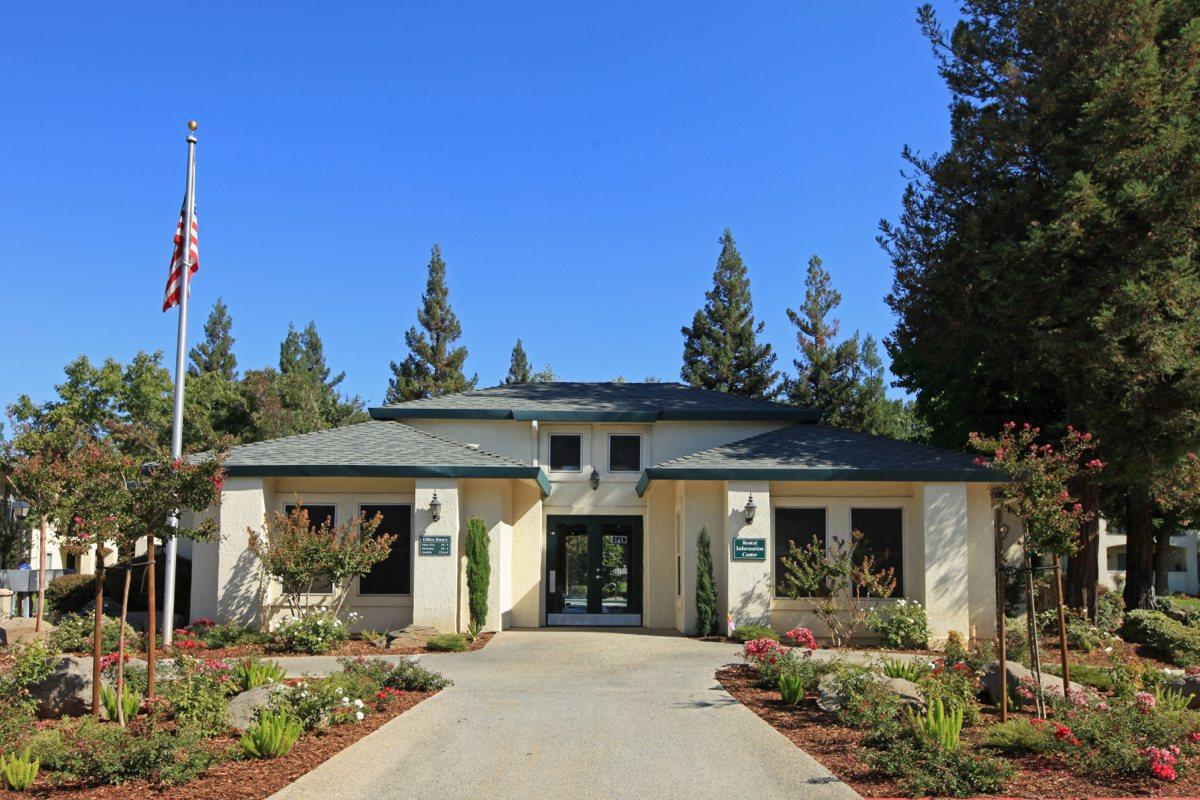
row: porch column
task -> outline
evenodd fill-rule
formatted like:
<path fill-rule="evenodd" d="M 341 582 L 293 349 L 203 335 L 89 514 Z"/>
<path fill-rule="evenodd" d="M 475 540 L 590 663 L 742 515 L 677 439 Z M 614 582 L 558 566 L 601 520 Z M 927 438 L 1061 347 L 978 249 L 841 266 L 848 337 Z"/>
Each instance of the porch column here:
<path fill-rule="evenodd" d="M 725 617 L 718 620 L 718 628 L 725 633 L 729 615 L 735 627 L 751 624 L 769 625 L 772 600 L 771 571 L 772 545 L 769 482 L 733 482 L 727 483 L 725 539 L 722 547 L 727 576 Z M 761 558 L 750 554 L 749 542 L 742 542 L 743 547 L 738 547 L 739 557 L 735 558 L 735 548 L 740 540 L 761 540 L 763 551 Z M 752 495 L 756 509 L 752 522 L 747 523 L 745 509 Z"/>
<path fill-rule="evenodd" d="M 413 624 L 432 627 L 441 632 L 455 632 L 459 630 L 459 566 L 461 554 L 459 496 L 458 481 L 454 479 L 430 478 L 418 478 L 415 483 L 414 521 L 413 602 Z M 440 516 L 436 523 L 432 518 L 430 507 L 435 492 L 440 504 Z M 426 555 L 421 554 L 423 537 L 430 537 L 426 542 Z M 448 554 L 444 549 L 444 540 L 432 537 L 446 537 L 449 541 Z"/>
<path fill-rule="evenodd" d="M 926 484 L 922 486 L 924 529 L 924 595 L 932 642 L 945 641 L 949 630 L 955 630 L 967 637 L 970 632 L 969 596 L 970 591 L 968 547 L 969 535 L 967 489 L 965 484 Z"/>
<path fill-rule="evenodd" d="M 255 624 L 260 618 L 262 601 L 270 602 L 270 597 L 262 598 L 260 561 L 249 550 L 249 530 L 261 531 L 268 511 L 267 492 L 264 479 L 256 477 L 235 477 L 226 479 L 223 485 L 218 513 L 220 540 L 196 545 L 193 549 L 191 614 L 195 617 L 206 616 L 223 623 Z"/>

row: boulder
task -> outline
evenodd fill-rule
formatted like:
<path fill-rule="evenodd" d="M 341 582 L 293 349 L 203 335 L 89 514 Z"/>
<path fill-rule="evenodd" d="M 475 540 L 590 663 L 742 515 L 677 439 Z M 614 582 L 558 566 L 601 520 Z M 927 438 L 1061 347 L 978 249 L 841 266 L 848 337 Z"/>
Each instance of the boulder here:
<path fill-rule="evenodd" d="M 148 621 L 148 612 L 144 611 L 128 611 L 126 617 L 127 623 L 135 630 L 142 633 L 146 632 Z M 175 614 L 173 628 L 177 629 L 183 626 L 184 622 L 180 614 Z M 160 611 L 157 618 L 156 624 L 161 625 L 162 620 L 161 611 Z M 118 612 L 115 616 L 119 616 L 119 609 Z"/>
<path fill-rule="evenodd" d="M 873 674 L 874 679 L 895 695 L 906 705 L 917 707 L 923 702 L 920 691 L 916 684 L 906 679 L 889 677 L 881 674 Z M 835 712 L 841 710 L 845 699 L 836 689 L 834 683 L 834 675 L 826 675 L 819 681 L 817 706 L 827 712 Z"/>
<path fill-rule="evenodd" d="M 404 628 L 388 632 L 388 649 L 395 649 L 421 648 L 425 646 L 429 638 L 438 634 L 438 629 L 426 626 L 410 625 Z"/>
<path fill-rule="evenodd" d="M 991 663 L 985 671 L 981 680 L 983 686 L 993 703 L 1000 703 L 1000 670 L 999 661 Z M 1007 661 L 1007 681 L 1010 691 L 1021 684 L 1022 680 L 1033 681 L 1033 672 L 1018 662 Z M 1041 680 L 1044 691 L 1063 694 L 1063 682 L 1061 677 L 1052 675 L 1043 670 Z M 1083 691 L 1086 687 L 1072 680 L 1070 687 L 1072 691 Z"/>
<path fill-rule="evenodd" d="M 91 657 L 64 656 L 55 670 L 46 680 L 31 689 L 31 696 L 39 702 L 38 715 L 43 718 L 52 719 L 64 716 L 78 716 L 90 713 L 93 678 Z"/>
<path fill-rule="evenodd" d="M 280 684 L 272 684 L 258 687 L 241 693 L 232 698 L 228 703 L 227 723 L 229 727 L 244 733 L 253 723 L 258 710 L 267 706 L 273 693 L 279 688 Z"/>
<path fill-rule="evenodd" d="M 31 617 L 15 617 L 0 621 L 0 645 L 11 646 L 27 643 L 39 639 L 44 640 L 57 628 L 44 619 L 40 631 L 35 631 L 36 619 Z"/>

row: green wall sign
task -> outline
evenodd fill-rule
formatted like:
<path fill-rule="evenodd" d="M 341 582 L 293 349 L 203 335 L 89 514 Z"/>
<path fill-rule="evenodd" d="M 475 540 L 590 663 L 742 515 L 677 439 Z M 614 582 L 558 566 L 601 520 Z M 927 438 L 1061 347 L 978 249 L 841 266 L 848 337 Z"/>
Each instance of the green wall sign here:
<path fill-rule="evenodd" d="M 418 555 L 422 556 L 451 556 L 451 537 L 444 535 L 424 535 L 419 537 Z"/>
<path fill-rule="evenodd" d="M 762 538 L 733 538 L 732 543 L 732 560 L 766 561 L 766 540 Z"/>

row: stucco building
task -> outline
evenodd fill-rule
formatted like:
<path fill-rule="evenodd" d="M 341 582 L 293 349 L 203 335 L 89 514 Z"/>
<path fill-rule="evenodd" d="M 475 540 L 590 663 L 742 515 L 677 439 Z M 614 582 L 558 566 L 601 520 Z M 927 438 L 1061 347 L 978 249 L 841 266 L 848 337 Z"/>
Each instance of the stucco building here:
<path fill-rule="evenodd" d="M 864 532 L 868 544 L 898 575 L 897 595 L 925 603 L 936 639 L 953 630 L 980 637 L 993 636 L 995 610 L 991 473 L 960 454 L 824 426 L 806 409 L 665 383 L 540 383 L 510 385 L 370 409 L 371 422 L 237 447 L 230 452 L 220 506 L 210 511 L 219 521 L 221 541 L 194 545 L 191 615 L 252 623 L 260 614 L 260 575 L 247 538 L 268 514 L 302 500 L 314 520 L 331 515 L 338 522 L 362 511 L 384 515 L 381 531 L 399 536 L 389 558 L 352 588 L 346 609 L 361 613 L 364 628 L 392 629 L 416 622 L 446 631 L 464 630 L 467 622 L 463 545 L 467 518 L 483 518 L 490 534 L 492 567 L 488 629 L 566 625 L 626 625 L 694 631 L 698 535 L 703 527 L 710 533 L 720 617 L 736 624 L 765 623 L 782 630 L 801 623 L 823 632 L 809 601 L 777 597 L 775 580 L 788 544 Z M 269 590 L 267 617 L 279 608 L 278 590 Z"/>

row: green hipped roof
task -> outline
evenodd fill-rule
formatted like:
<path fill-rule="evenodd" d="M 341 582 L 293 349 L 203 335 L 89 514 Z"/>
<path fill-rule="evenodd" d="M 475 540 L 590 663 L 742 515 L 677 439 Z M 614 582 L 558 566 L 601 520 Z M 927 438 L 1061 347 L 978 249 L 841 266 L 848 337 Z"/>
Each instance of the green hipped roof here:
<path fill-rule="evenodd" d="M 823 425 L 802 424 L 789 426 L 664 462 L 644 470 L 637 488 L 641 495 L 654 479 L 705 480 L 985 482 L 999 482 L 1004 479 L 991 470 L 976 464 L 971 456 L 927 446 Z"/>
<path fill-rule="evenodd" d="M 550 492 L 549 479 L 541 468 L 470 446 L 394 421 L 371 421 L 363 423 L 277 439 L 236 446 L 230 449 L 226 463 L 226 473 L 231 476 L 440 477 L 523 478 L 536 480 L 545 494 Z"/>
<path fill-rule="evenodd" d="M 368 409 L 373 419 L 402 419 L 437 418 L 590 422 L 651 422 L 661 420 L 742 420 L 815 421 L 816 415 L 806 408 L 701 389 L 678 383 L 616 383 L 551 382 L 503 385 L 433 398 L 427 398 Z"/>

